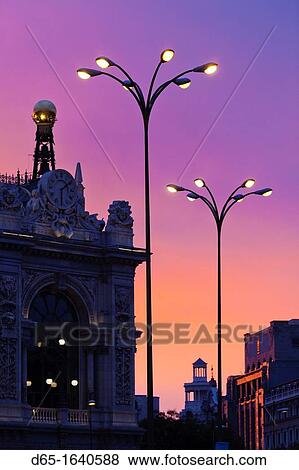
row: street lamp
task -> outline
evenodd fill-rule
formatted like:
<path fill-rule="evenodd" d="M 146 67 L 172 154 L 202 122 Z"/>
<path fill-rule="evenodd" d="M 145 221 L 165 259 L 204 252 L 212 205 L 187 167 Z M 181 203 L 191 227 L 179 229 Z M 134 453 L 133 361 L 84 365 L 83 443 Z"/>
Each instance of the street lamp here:
<path fill-rule="evenodd" d="M 243 201 L 247 197 L 251 195 L 258 195 L 266 197 L 270 196 L 272 193 L 272 188 L 266 188 L 246 193 L 242 193 L 236 194 L 239 190 L 252 188 L 255 184 L 255 180 L 251 178 L 247 179 L 232 192 L 225 202 L 221 210 L 219 210 L 214 196 L 210 189 L 202 178 L 197 178 L 193 181 L 198 188 L 204 188 L 208 193 L 208 197 L 203 196 L 192 190 L 173 184 L 168 184 L 166 188 L 170 193 L 186 191 L 187 193 L 187 199 L 191 201 L 200 200 L 207 205 L 211 212 L 216 223 L 217 229 L 217 296 L 218 300 L 217 315 L 217 330 L 218 352 L 218 425 L 221 426 L 222 422 L 222 343 L 221 332 L 222 326 L 221 275 L 221 236 L 223 223 L 229 211 L 234 205 Z"/>
<path fill-rule="evenodd" d="M 90 399 L 88 400 L 89 416 L 89 429 L 90 445 L 90 449 L 93 449 L 93 436 L 92 421 L 93 417 L 92 412 L 93 409 L 96 405 L 96 403 L 94 399 Z"/>
<path fill-rule="evenodd" d="M 88 79 L 99 75 L 110 77 L 121 85 L 127 91 L 131 94 L 137 103 L 142 115 L 143 122 L 144 144 L 144 163 L 145 185 L 145 226 L 146 248 L 146 311 L 147 333 L 147 406 L 148 432 L 148 444 L 151 449 L 153 445 L 153 427 L 154 423 L 153 400 L 153 362 L 152 339 L 152 305 L 151 282 L 151 235 L 150 212 L 150 184 L 149 161 L 149 120 L 153 106 L 159 96 L 169 85 L 174 84 L 183 89 L 189 88 L 191 80 L 184 75 L 195 72 L 201 72 L 209 75 L 216 72 L 218 65 L 214 62 L 201 65 L 201 66 L 189 69 L 179 74 L 163 83 L 154 90 L 155 83 L 160 67 L 173 59 L 175 52 L 171 49 L 165 49 L 160 56 L 160 60 L 153 74 L 147 94 L 143 92 L 141 88 L 124 68 L 107 57 L 102 56 L 97 58 L 96 62 L 101 71 L 88 68 L 81 68 L 77 70 L 78 76 L 82 79 Z M 118 69 L 126 78 L 122 79 L 105 70 L 112 68 Z"/>

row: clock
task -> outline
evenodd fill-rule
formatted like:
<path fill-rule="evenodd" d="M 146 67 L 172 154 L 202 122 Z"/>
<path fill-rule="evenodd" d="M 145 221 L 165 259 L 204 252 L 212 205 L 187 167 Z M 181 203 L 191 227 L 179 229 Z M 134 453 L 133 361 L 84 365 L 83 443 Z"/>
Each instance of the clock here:
<path fill-rule="evenodd" d="M 73 206 L 76 202 L 78 197 L 76 181 L 70 173 L 63 169 L 59 169 L 48 172 L 44 174 L 41 180 L 41 184 L 43 192 L 46 196 L 48 200 L 52 205 L 61 210 L 66 210 Z"/>

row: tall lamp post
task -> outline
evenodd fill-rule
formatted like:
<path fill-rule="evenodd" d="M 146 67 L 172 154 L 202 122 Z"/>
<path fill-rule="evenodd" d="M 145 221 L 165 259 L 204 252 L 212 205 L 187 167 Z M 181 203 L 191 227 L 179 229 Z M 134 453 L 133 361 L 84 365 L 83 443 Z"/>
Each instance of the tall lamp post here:
<path fill-rule="evenodd" d="M 218 65 L 213 62 L 204 64 L 187 70 L 166 81 L 154 90 L 155 83 L 160 67 L 164 64 L 172 60 L 175 52 L 171 49 L 166 49 L 161 53 L 160 60 L 153 74 L 147 94 L 143 93 L 142 89 L 126 70 L 118 64 L 106 57 L 101 56 L 96 59 L 96 63 L 100 69 L 104 70 L 113 67 L 119 71 L 125 78 L 120 78 L 108 72 L 87 68 L 81 68 L 77 70 L 78 76 L 82 79 L 87 79 L 98 76 L 105 76 L 111 78 L 118 83 L 133 96 L 141 112 L 143 121 L 144 137 L 144 157 L 145 191 L 145 225 L 146 247 L 146 312 L 147 334 L 147 407 L 148 429 L 148 444 L 150 448 L 153 446 L 153 425 L 154 421 L 153 404 L 153 362 L 152 339 L 152 304 L 151 271 L 151 235 L 150 212 L 150 185 L 149 162 L 149 121 L 153 106 L 159 96 L 169 85 L 174 84 L 183 89 L 189 88 L 192 80 L 184 75 L 191 73 L 203 73 L 210 75 L 216 72 Z"/>
<path fill-rule="evenodd" d="M 253 187 L 255 183 L 255 180 L 251 178 L 246 180 L 232 192 L 225 202 L 221 210 L 219 209 L 214 196 L 210 189 L 202 178 L 197 178 L 193 181 L 198 188 L 205 188 L 208 193 L 208 197 L 201 195 L 194 191 L 178 185 L 172 184 L 167 185 L 168 191 L 173 193 L 187 191 L 187 199 L 191 201 L 199 200 L 206 204 L 211 212 L 216 223 L 217 231 L 217 297 L 218 301 L 217 306 L 217 331 L 218 353 L 218 426 L 221 427 L 222 423 L 222 340 L 221 336 L 222 324 L 222 304 L 221 295 L 222 291 L 221 286 L 221 236 L 223 223 L 229 211 L 237 203 L 243 202 L 245 198 L 251 195 L 258 195 L 266 197 L 272 194 L 272 188 L 266 188 L 245 193 L 236 194 L 239 190 Z"/>

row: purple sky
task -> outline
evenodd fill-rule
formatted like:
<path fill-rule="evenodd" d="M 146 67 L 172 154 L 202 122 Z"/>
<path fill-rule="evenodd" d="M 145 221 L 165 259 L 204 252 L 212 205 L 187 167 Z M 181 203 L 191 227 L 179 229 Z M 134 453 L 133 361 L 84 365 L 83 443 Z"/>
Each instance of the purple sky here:
<path fill-rule="evenodd" d="M 77 78 L 75 71 L 80 66 L 95 66 L 94 59 L 99 55 L 107 55 L 126 67 L 142 86 L 146 87 L 161 51 L 169 46 L 177 51 L 174 60 L 163 67 L 160 78 L 164 80 L 185 69 L 212 60 L 220 63 L 219 73 L 212 77 L 196 74 L 188 91 L 172 86 L 159 100 L 151 120 L 151 154 L 154 285 L 154 317 L 156 321 L 191 321 L 194 328 L 204 322 L 214 329 L 216 304 L 215 275 L 215 230 L 209 213 L 197 203 L 192 205 L 180 195 L 170 195 L 163 190 L 166 183 L 175 182 L 227 100 L 233 94 L 228 104 L 181 180 L 184 185 L 192 185 L 193 177 L 202 176 L 209 182 L 220 199 L 246 177 L 255 177 L 259 186 L 271 186 L 275 190 L 271 199 L 252 198 L 232 212 L 224 231 L 224 321 L 232 325 L 240 324 L 265 325 L 273 319 L 298 318 L 298 195 L 298 102 L 295 98 L 298 79 L 298 2 L 290 0 L 254 1 L 221 0 L 168 1 L 73 1 L 26 1 L 0 2 L 1 54 L 0 172 L 30 168 L 34 144 L 34 126 L 30 116 L 34 103 L 40 99 L 50 99 L 57 105 L 58 115 L 55 131 L 57 165 L 73 171 L 78 160 L 82 163 L 88 208 L 106 218 L 108 204 L 114 199 L 127 199 L 131 202 L 135 221 L 135 245 L 144 246 L 143 213 L 143 156 L 141 119 L 134 100 L 113 82 L 103 77 L 83 82 Z M 191 363 L 200 356 L 216 368 L 216 345 L 156 346 L 156 393 L 161 395 L 163 408 L 182 407 L 182 384 L 191 378 Z M 224 346 L 225 375 L 243 371 L 243 344 L 234 342 Z M 138 320 L 144 319 L 144 273 L 140 268 L 136 280 L 136 312 Z M 145 392 L 144 348 L 140 347 L 137 356 L 137 392 Z M 80 115 L 77 107 L 86 118 L 123 178 L 119 179 Z M 264 40 L 272 29 L 272 33 L 258 55 Z M 243 75 L 255 57 L 252 67 Z"/>

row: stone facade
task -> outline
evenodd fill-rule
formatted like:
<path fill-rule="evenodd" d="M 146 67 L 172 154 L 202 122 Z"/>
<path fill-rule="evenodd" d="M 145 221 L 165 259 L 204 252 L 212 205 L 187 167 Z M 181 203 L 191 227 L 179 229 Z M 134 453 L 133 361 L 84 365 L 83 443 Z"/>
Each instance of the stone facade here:
<path fill-rule="evenodd" d="M 144 250 L 133 248 L 133 222 L 130 205 L 125 201 L 115 201 L 110 205 L 107 223 L 102 219 L 86 211 L 81 169 L 77 167 L 75 177 L 65 170 L 59 169 L 46 172 L 36 181 L 22 185 L 0 183 L 0 448 L 89 448 L 91 435 L 94 448 L 132 448 L 137 446 L 140 434 L 136 419 L 135 400 L 135 370 L 136 332 L 134 322 L 134 279 L 136 267 L 145 260 Z M 76 375 L 72 377 L 72 360 L 65 361 L 58 377 L 44 378 L 52 381 L 49 392 L 57 406 L 45 407 L 42 401 L 37 407 L 33 391 L 35 384 L 33 378 L 28 376 L 30 370 L 34 374 L 34 360 L 41 364 L 44 354 L 50 375 L 52 350 L 59 355 L 58 341 L 65 341 L 62 357 L 75 357 Z M 69 331 L 64 327 L 72 325 L 71 320 L 63 321 L 72 314 L 76 317 L 76 328 L 80 330 L 80 341 L 69 343 Z M 56 322 L 55 335 L 50 329 L 51 323 L 43 324 L 42 317 L 47 323 L 52 315 Z M 69 396 L 73 391 L 76 408 L 72 409 Z M 52 308 L 54 298 L 62 304 Z M 70 377 L 75 384 L 73 390 L 68 382 Z M 41 391 L 35 389 L 35 396 Z"/>
<path fill-rule="evenodd" d="M 269 394 L 265 398 L 265 424 L 264 428 L 265 442 L 265 449 L 285 449 L 299 448 L 299 379 L 291 382 L 280 385 L 271 389 Z"/>
<path fill-rule="evenodd" d="M 263 449 L 272 445 L 279 449 L 278 440 L 274 445 L 272 434 L 278 432 L 277 424 L 281 417 L 276 406 L 271 398 L 280 387 L 285 388 L 289 382 L 297 382 L 299 378 L 299 320 L 292 320 L 288 321 L 272 321 L 269 327 L 256 333 L 245 335 L 245 374 L 229 377 L 227 383 L 227 394 L 225 398 L 225 419 L 233 434 L 235 439 L 240 441 L 242 448 L 249 449 Z M 299 429 L 296 423 L 292 431 L 292 444 L 296 443 L 294 436 L 298 436 Z"/>

